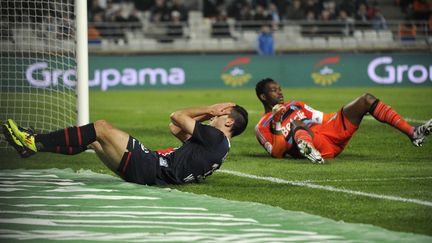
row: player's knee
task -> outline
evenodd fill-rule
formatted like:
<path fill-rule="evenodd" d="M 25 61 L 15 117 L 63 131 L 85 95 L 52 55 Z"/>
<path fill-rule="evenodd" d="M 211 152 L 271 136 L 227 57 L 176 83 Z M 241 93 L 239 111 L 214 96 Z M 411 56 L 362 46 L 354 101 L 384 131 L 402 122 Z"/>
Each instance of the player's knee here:
<path fill-rule="evenodd" d="M 364 93 L 360 98 L 360 99 L 362 102 L 364 107 L 368 109 L 370 108 L 372 104 L 374 104 L 377 99 L 376 97 L 369 93 Z"/>
<path fill-rule="evenodd" d="M 105 120 L 97 120 L 94 124 L 97 136 L 98 137 L 102 137 L 109 132 L 110 129 L 112 129 L 112 125 L 110 124 Z"/>

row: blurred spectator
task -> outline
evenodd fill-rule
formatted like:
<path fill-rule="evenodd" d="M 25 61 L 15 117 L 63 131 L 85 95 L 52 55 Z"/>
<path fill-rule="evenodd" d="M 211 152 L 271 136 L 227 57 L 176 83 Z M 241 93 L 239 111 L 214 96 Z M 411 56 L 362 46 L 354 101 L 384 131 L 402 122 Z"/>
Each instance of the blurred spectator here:
<path fill-rule="evenodd" d="M 318 30 L 318 28 L 316 24 L 316 18 L 315 13 L 311 10 L 306 13 L 306 19 L 305 23 L 302 24 L 301 32 L 303 36 L 312 36 L 316 34 Z"/>
<path fill-rule="evenodd" d="M 180 12 L 176 11 L 172 11 L 171 14 L 171 20 L 168 24 L 167 29 L 167 35 L 171 40 L 176 38 L 180 38 L 183 37 L 184 33 L 183 32 L 183 25 L 181 20 L 181 16 Z"/>
<path fill-rule="evenodd" d="M 269 8 L 270 14 L 269 14 L 272 21 L 272 28 L 275 30 L 279 28 L 280 22 L 281 20 L 278 9 L 276 4 L 272 3 L 269 6 Z"/>
<path fill-rule="evenodd" d="M 275 4 L 276 5 L 279 12 L 279 14 L 281 17 L 282 18 L 286 15 L 286 11 L 290 5 L 292 5 L 293 0 L 272 0 L 271 2 Z"/>
<path fill-rule="evenodd" d="M 251 0 L 253 6 L 255 6 L 259 5 L 263 7 L 264 9 L 268 8 L 269 3 L 270 5 L 271 0 Z"/>
<path fill-rule="evenodd" d="M 407 19 L 399 25 L 399 37 L 401 42 L 414 42 L 416 39 L 417 30 L 415 25 L 411 20 Z"/>
<path fill-rule="evenodd" d="M 274 55 L 274 44 L 272 32 L 270 26 L 266 25 L 263 25 L 257 38 L 257 51 L 259 55 Z"/>
<path fill-rule="evenodd" d="M 241 7 L 239 16 L 235 19 L 245 21 L 251 20 L 253 19 L 252 10 L 252 6 L 248 3 L 247 3 Z"/>
<path fill-rule="evenodd" d="M 252 22 L 249 26 L 250 29 L 258 30 L 261 28 L 262 24 L 271 24 L 272 17 L 270 16 L 263 5 L 256 5 L 255 8 L 255 12 L 253 16 L 253 24 Z"/>
<path fill-rule="evenodd" d="M 364 4 L 365 6 L 369 6 L 368 0 L 355 0 L 355 8 L 358 10 L 360 6 L 360 5 Z"/>
<path fill-rule="evenodd" d="M 88 40 L 89 44 L 98 44 L 101 42 L 101 38 L 102 36 L 98 28 L 99 26 L 102 22 L 103 21 L 101 13 L 97 13 L 99 14 L 93 15 L 93 20 L 89 23 L 88 28 Z"/>
<path fill-rule="evenodd" d="M 430 13 L 431 15 L 432 9 L 432 1 L 424 0 L 413 0 L 412 11 L 412 15 L 414 20 L 428 20 Z"/>
<path fill-rule="evenodd" d="M 237 20 L 246 20 L 250 19 L 251 14 L 251 10 L 249 1 L 245 0 L 239 0 L 237 1 L 233 1 L 228 5 L 227 10 L 228 16 L 236 19 Z"/>
<path fill-rule="evenodd" d="M 303 7 L 305 13 L 313 12 L 315 16 L 316 16 L 320 15 L 322 8 L 322 4 L 321 4 L 316 0 L 306 0 L 305 5 Z"/>
<path fill-rule="evenodd" d="M 152 0 L 148 1 L 150 0 L 133 0 L 135 6 L 138 11 L 145 11 L 150 10 L 150 8 L 154 5 L 154 1 Z"/>
<path fill-rule="evenodd" d="M 331 19 L 335 19 L 336 11 L 336 2 L 333 0 L 324 0 L 323 2 L 322 0 L 322 5 L 323 9 L 321 12 L 322 15 L 322 11 L 328 11 L 330 20 Z"/>
<path fill-rule="evenodd" d="M 287 7 L 285 18 L 291 20 L 301 20 L 305 19 L 305 14 L 301 4 L 301 1 L 299 0 L 294 0 L 292 3 L 292 5 Z"/>
<path fill-rule="evenodd" d="M 171 20 L 172 21 L 173 16 L 173 12 L 177 12 L 175 15 L 179 14 L 180 15 L 175 17 L 180 19 L 178 20 L 182 22 L 189 20 L 188 19 L 188 10 L 185 6 L 183 0 L 173 0 L 172 2 L 172 6 L 170 10 Z"/>
<path fill-rule="evenodd" d="M 412 4 L 412 0 L 396 0 L 396 4 L 399 5 L 401 12 L 405 14 L 406 15 L 412 14 L 411 13 L 410 9 Z"/>
<path fill-rule="evenodd" d="M 166 5 L 166 4 L 165 0 L 156 0 L 155 3 L 155 4 L 150 10 L 150 22 L 157 23 L 170 21 L 170 14 Z"/>
<path fill-rule="evenodd" d="M 368 12 L 367 7 L 365 4 L 360 4 L 355 17 L 355 22 L 356 28 L 361 29 L 367 29 L 371 27 L 369 20 Z"/>
<path fill-rule="evenodd" d="M 428 21 L 428 31 L 431 35 L 432 33 L 432 14 L 430 14 Z"/>
<path fill-rule="evenodd" d="M 317 34 L 324 36 L 337 35 L 341 35 L 341 32 L 339 24 L 332 19 L 332 16 L 330 11 L 326 9 L 324 9 L 321 13 L 321 15 L 319 19 L 320 21 L 320 25 L 318 26 L 318 30 Z"/>
<path fill-rule="evenodd" d="M 113 2 L 112 0 L 111 0 L 107 2 L 107 4 L 106 8 L 104 12 L 104 20 L 111 22 L 115 21 L 115 18 L 117 13 L 119 9 L 119 7 L 116 7 Z"/>
<path fill-rule="evenodd" d="M 258 21 L 262 21 L 271 20 L 271 17 L 266 10 L 266 8 L 262 5 L 256 5 L 255 8 L 255 12 L 253 16 L 253 20 Z"/>
<path fill-rule="evenodd" d="M 142 29 L 142 24 L 140 15 L 140 11 L 134 7 L 129 15 L 125 18 L 125 22 L 127 23 L 129 29 L 133 31 L 136 31 Z"/>
<path fill-rule="evenodd" d="M 339 14 L 338 19 L 337 19 L 341 29 L 341 33 L 345 36 L 351 36 L 353 33 L 353 29 L 354 19 L 349 16 L 348 14 L 345 10 L 341 9 L 339 12 Z"/>
<path fill-rule="evenodd" d="M 340 11 L 342 10 L 346 12 L 348 16 L 353 16 L 356 12 L 356 7 L 355 0 L 344 0 L 339 4 L 338 9 Z"/>
<path fill-rule="evenodd" d="M 379 9 L 377 9 L 375 13 L 375 15 L 372 19 L 372 25 L 373 29 L 377 31 L 382 30 L 388 29 L 386 20 Z"/>
<path fill-rule="evenodd" d="M 377 0 L 374 0 L 371 5 L 370 3 L 367 8 L 368 16 L 369 20 L 370 19 L 374 18 L 378 11 L 379 11 L 378 2 Z"/>
<path fill-rule="evenodd" d="M 220 7 L 218 16 L 213 20 L 212 27 L 212 31 L 211 36 L 217 38 L 228 38 L 232 37 L 230 31 L 229 25 L 227 21 L 227 15 L 226 11 L 222 8 L 221 9 Z"/>
<path fill-rule="evenodd" d="M 100 1 L 101 0 L 90 0 L 87 2 L 88 12 L 88 18 L 91 19 L 92 19 L 94 15 L 100 14 L 105 12 L 105 9 L 101 6 Z"/>
<path fill-rule="evenodd" d="M 222 0 L 203 0 L 203 16 L 209 18 L 213 18 L 217 17 L 218 13 L 218 7 L 224 4 L 224 1 Z"/>

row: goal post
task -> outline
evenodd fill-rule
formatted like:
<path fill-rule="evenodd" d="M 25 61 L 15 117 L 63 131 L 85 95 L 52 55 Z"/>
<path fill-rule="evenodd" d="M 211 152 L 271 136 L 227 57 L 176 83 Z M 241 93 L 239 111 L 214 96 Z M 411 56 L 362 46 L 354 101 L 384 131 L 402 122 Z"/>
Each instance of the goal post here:
<path fill-rule="evenodd" d="M 24 127 L 33 126 L 39 134 L 68 126 L 81 125 L 89 122 L 88 73 L 87 18 L 87 0 L 1 0 L 0 5 L 0 123 L 5 123 L 8 118 L 12 118 L 20 125 Z M 0 149 L 8 147 L 2 133 L 0 131 Z"/>
<path fill-rule="evenodd" d="M 76 34 L 77 44 L 76 56 L 77 60 L 77 84 L 76 88 L 77 96 L 77 111 L 78 115 L 77 120 L 77 125 L 81 126 L 89 123 L 89 96 L 88 91 L 89 87 L 88 82 L 88 55 L 87 14 L 87 0 L 75 0 L 75 4 L 76 22 L 77 30 Z"/>

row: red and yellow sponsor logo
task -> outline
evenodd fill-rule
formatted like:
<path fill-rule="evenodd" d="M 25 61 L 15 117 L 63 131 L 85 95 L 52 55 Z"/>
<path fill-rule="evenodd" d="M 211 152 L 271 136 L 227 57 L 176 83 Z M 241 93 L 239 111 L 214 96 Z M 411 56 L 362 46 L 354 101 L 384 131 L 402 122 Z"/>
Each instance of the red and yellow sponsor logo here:
<path fill-rule="evenodd" d="M 245 70 L 246 64 L 247 66 L 250 62 L 252 60 L 248 57 L 242 57 L 231 61 L 224 67 L 221 76 L 221 78 L 224 82 L 224 84 L 230 86 L 235 87 L 242 86 L 248 82 L 252 79 L 252 75 L 251 74 L 246 72 Z"/>
<path fill-rule="evenodd" d="M 339 80 L 341 76 L 341 73 L 335 71 L 334 68 L 335 64 L 338 64 L 340 60 L 340 56 L 335 56 L 333 57 L 329 57 L 322 60 L 316 64 L 314 65 L 314 69 L 312 73 L 311 72 L 311 77 L 317 85 L 326 86 L 331 85 Z"/>

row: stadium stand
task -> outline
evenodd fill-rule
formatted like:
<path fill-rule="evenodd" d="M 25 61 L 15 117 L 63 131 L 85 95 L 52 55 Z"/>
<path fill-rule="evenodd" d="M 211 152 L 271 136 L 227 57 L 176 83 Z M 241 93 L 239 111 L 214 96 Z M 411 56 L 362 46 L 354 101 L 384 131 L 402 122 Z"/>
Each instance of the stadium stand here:
<path fill-rule="evenodd" d="M 271 25 L 276 53 L 310 50 L 346 50 L 350 51 L 403 50 L 425 50 L 430 51 L 432 38 L 432 4 L 424 0 L 282 0 L 195 0 L 191 1 L 177 0 L 157 0 L 149 1 L 127 0 L 88 0 L 89 35 L 90 51 L 95 52 L 162 52 L 166 51 L 187 52 L 223 51 L 228 52 L 255 52 L 259 30 L 263 25 Z M 15 33 L 3 33 L 1 41 L 10 43 L 23 39 L 19 31 Z M 50 27 L 49 13 L 42 21 L 46 22 L 47 32 Z M 60 28 L 61 24 L 56 23 L 54 28 Z M 65 18 L 66 25 L 71 20 Z"/>

